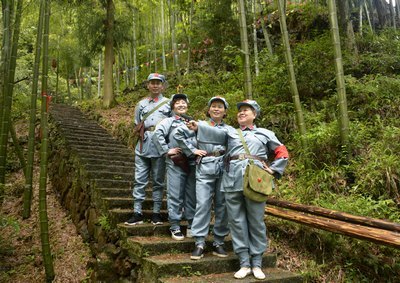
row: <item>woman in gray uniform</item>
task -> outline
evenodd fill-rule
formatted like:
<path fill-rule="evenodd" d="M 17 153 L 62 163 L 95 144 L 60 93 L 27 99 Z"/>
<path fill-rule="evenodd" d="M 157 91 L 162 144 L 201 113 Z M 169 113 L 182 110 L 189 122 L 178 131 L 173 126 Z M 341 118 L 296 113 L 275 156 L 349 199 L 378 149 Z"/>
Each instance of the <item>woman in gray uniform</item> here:
<path fill-rule="evenodd" d="M 226 162 L 222 180 L 222 188 L 225 198 L 230 229 L 234 250 L 240 261 L 240 270 L 233 274 L 235 278 L 241 279 L 252 273 L 256 279 L 264 279 L 265 275 L 262 270 L 262 256 L 267 247 L 266 227 L 264 221 L 265 202 L 255 202 L 243 196 L 243 177 L 250 159 L 257 165 L 276 177 L 280 178 L 288 161 L 288 153 L 286 147 L 280 142 L 272 131 L 256 127 L 254 121 L 260 113 L 260 107 L 255 100 L 246 100 L 237 104 L 238 111 L 237 118 L 239 125 L 239 130 L 229 126 L 227 132 L 221 131 L 194 121 L 189 122 L 189 128 L 197 131 L 198 142 L 225 144 L 228 148 L 225 157 Z M 239 135 L 240 130 L 251 154 L 247 154 Z M 266 162 L 268 158 L 272 154 L 273 160 L 269 166 Z"/>
<path fill-rule="evenodd" d="M 183 217 L 183 212 L 185 218 L 188 222 L 188 228 L 190 229 L 195 211 L 196 200 L 195 185 L 195 157 L 192 155 L 188 156 L 184 155 L 175 137 L 178 128 L 183 127 L 187 128 L 185 124 L 186 120 L 181 116 L 185 116 L 188 109 L 188 97 L 184 94 L 176 94 L 172 96 L 170 105 L 172 110 L 172 116 L 163 120 L 157 125 L 152 139 L 158 151 L 161 155 L 166 156 L 167 187 L 167 204 L 170 227 L 172 238 L 179 241 L 185 239 L 180 228 L 180 222 Z M 196 138 L 194 132 L 190 131 L 192 136 L 187 137 L 187 142 L 197 146 Z"/>
<path fill-rule="evenodd" d="M 195 238 L 195 248 L 191 255 L 191 259 L 195 260 L 203 258 L 205 246 L 205 239 L 209 232 L 212 205 L 214 200 L 214 209 L 215 221 L 213 229 L 214 240 L 213 243 L 213 254 L 219 257 L 228 257 L 224 247 L 224 237 L 229 234 L 228 223 L 226 213 L 225 201 L 220 187 L 223 167 L 223 160 L 225 152 L 225 146 L 223 145 L 198 142 L 197 148 L 185 139 L 188 135 L 186 128 L 181 127 L 177 130 L 176 139 L 181 141 L 182 149 L 184 153 L 197 155 L 196 178 L 196 210 L 191 229 L 192 236 Z M 226 131 L 227 125 L 223 122 L 228 108 L 228 102 L 222 97 L 216 96 L 209 99 L 208 106 L 207 115 L 210 119 L 207 121 L 201 121 L 198 123 L 203 123 L 221 131 Z"/>

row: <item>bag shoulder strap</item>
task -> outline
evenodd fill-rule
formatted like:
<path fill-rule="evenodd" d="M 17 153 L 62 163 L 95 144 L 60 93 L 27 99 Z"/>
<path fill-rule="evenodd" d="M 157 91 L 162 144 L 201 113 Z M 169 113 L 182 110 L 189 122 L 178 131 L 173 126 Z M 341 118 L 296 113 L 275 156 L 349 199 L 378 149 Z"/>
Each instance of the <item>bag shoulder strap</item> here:
<path fill-rule="evenodd" d="M 166 104 L 168 102 L 169 102 L 168 98 L 167 100 L 165 100 L 151 110 L 143 116 L 142 120 L 141 121 L 141 122 L 144 121 L 152 114 L 162 106 Z"/>
<path fill-rule="evenodd" d="M 247 144 L 245 140 L 241 129 L 237 129 L 238 134 L 244 148 L 246 152 L 246 154 L 251 155 Z M 251 159 L 249 159 L 249 161 L 252 165 L 253 164 L 253 160 Z"/>

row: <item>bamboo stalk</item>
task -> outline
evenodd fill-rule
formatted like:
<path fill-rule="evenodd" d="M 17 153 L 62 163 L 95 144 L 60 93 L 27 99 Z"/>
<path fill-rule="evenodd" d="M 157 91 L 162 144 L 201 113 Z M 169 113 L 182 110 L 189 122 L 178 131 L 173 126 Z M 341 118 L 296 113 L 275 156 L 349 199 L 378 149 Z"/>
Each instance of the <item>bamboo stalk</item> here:
<path fill-rule="evenodd" d="M 266 207 L 266 214 L 292 221 L 312 227 L 322 229 L 328 231 L 345 235 L 364 240 L 366 240 L 400 249 L 400 233 L 393 232 L 381 229 L 363 226 L 361 225 L 347 223 L 343 221 L 331 219 L 305 214 L 306 213 L 288 211 L 281 209 L 270 207 Z"/>
<path fill-rule="evenodd" d="M 398 223 L 392 222 L 385 220 L 359 216 L 354 215 L 347 213 L 318 207 L 300 204 L 269 198 L 266 202 L 267 204 L 279 207 L 307 213 L 320 216 L 352 223 L 386 230 L 396 232 L 400 232 L 400 224 Z"/>

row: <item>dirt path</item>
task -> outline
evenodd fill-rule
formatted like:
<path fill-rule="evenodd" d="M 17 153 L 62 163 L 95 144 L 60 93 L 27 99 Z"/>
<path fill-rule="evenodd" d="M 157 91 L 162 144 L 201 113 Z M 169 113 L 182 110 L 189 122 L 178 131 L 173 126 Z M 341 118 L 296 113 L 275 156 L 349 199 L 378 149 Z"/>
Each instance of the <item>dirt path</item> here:
<path fill-rule="evenodd" d="M 38 216 L 38 184 L 34 189 L 31 218 L 24 220 L 22 218 L 22 197 L 24 185 L 24 175 L 20 172 L 16 172 L 7 177 L 6 192 L 5 199 L 0 211 L 0 282 L 45 282 L 44 270 L 41 253 L 40 230 Z M 54 282 L 89 282 L 90 270 L 88 266 L 91 256 L 90 249 L 83 241 L 65 210 L 60 205 L 49 183 L 47 187 L 48 194 L 47 199 L 47 203 L 49 223 L 49 232 L 51 244 L 51 250 L 53 257 L 54 270 L 56 275 Z M 35 171 L 35 184 L 37 184 L 39 172 L 37 168 Z"/>

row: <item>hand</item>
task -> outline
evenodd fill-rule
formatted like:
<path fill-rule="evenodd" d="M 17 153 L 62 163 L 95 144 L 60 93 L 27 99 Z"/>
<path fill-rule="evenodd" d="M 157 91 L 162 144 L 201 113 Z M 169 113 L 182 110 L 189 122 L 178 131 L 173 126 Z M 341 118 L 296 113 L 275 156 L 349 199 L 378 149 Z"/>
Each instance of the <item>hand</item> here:
<path fill-rule="evenodd" d="M 263 169 L 269 173 L 269 174 L 273 175 L 274 173 L 274 171 L 270 169 L 266 162 L 264 161 L 262 161 Z"/>
<path fill-rule="evenodd" d="M 194 151 L 194 154 L 198 156 L 203 156 L 203 157 L 207 155 L 207 151 L 203 150 L 200 150 L 198 149 Z"/>
<path fill-rule="evenodd" d="M 174 155 L 179 154 L 182 152 L 181 148 L 177 147 L 176 148 L 172 148 L 168 150 L 167 155 L 170 156 Z"/>
<path fill-rule="evenodd" d="M 190 121 L 186 123 L 187 127 L 191 130 L 196 131 L 198 130 L 198 122 L 193 120 Z"/>

